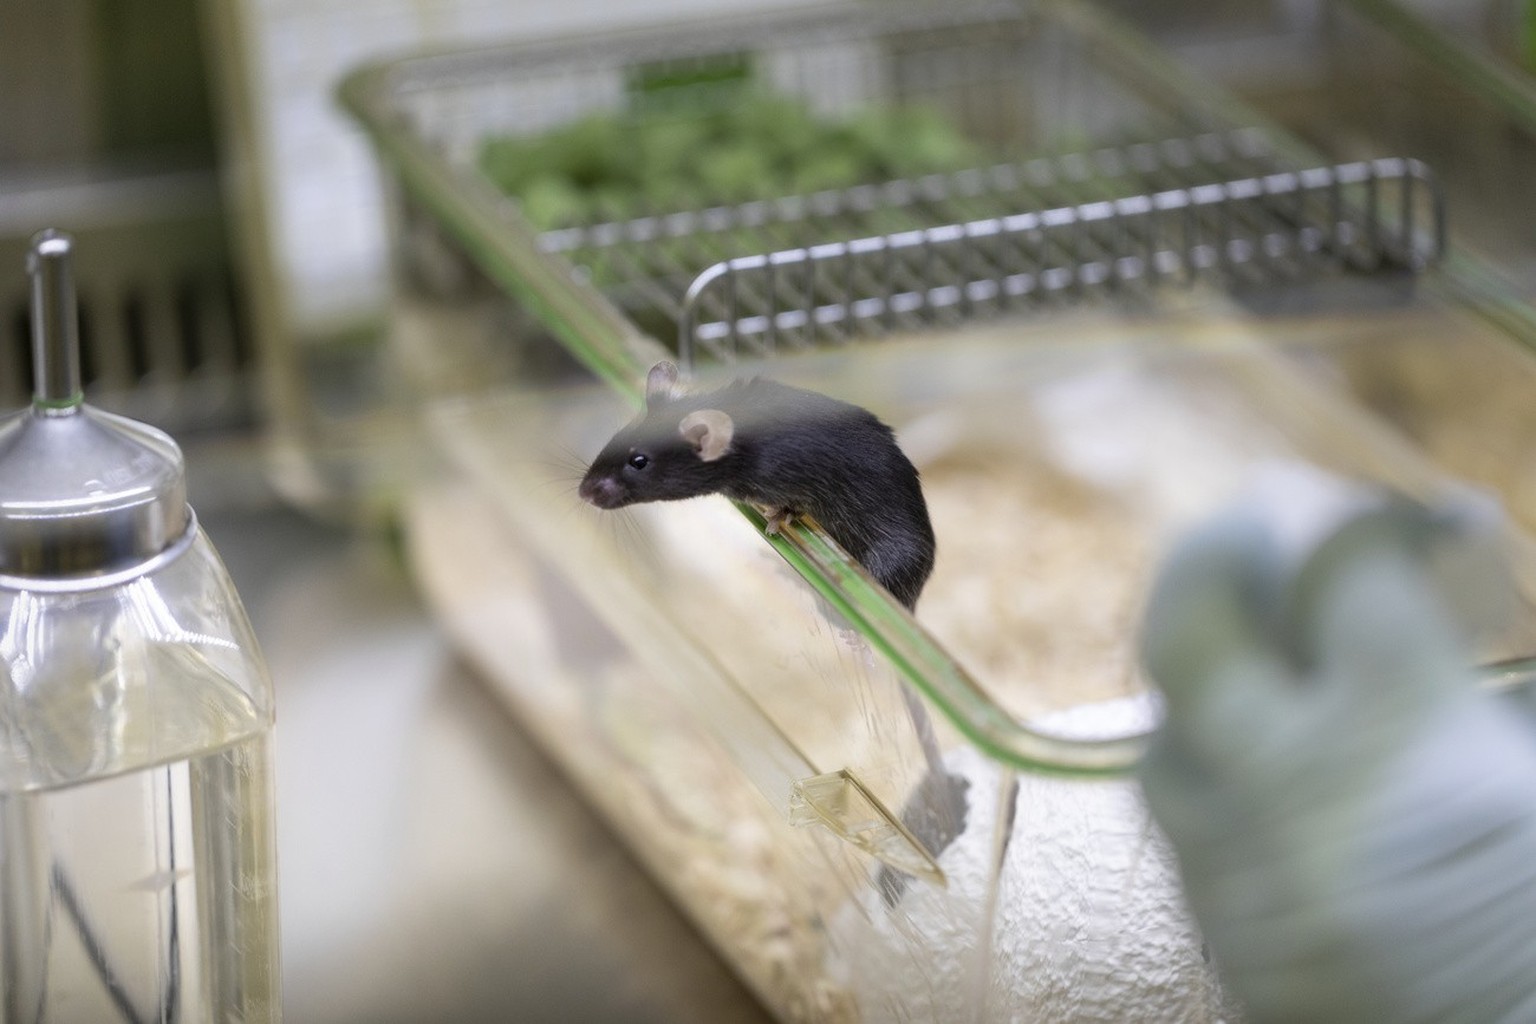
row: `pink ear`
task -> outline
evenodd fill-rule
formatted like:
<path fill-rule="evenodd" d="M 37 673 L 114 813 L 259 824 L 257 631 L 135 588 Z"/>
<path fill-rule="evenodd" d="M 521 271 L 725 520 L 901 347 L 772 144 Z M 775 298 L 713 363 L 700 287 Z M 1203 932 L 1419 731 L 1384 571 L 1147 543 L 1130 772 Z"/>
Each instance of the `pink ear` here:
<path fill-rule="evenodd" d="M 676 398 L 679 392 L 679 371 L 677 365 L 669 361 L 662 361 L 655 364 L 648 373 L 646 382 L 645 395 L 647 407 L 652 407 Z"/>
<path fill-rule="evenodd" d="M 679 425 L 679 433 L 694 446 L 701 460 L 707 462 L 717 460 L 728 452 L 734 429 L 734 423 L 729 415 L 719 409 L 702 409 L 690 413 L 682 419 Z"/>

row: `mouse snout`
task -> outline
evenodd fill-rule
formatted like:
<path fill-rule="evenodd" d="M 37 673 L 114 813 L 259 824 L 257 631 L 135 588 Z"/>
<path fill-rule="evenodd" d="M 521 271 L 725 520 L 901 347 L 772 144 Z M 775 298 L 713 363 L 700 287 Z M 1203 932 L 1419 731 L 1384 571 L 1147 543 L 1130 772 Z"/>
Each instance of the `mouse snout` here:
<path fill-rule="evenodd" d="M 623 490 L 617 481 L 604 477 L 590 477 L 583 480 L 578 491 L 580 497 L 597 508 L 606 509 L 616 508 L 623 504 Z"/>

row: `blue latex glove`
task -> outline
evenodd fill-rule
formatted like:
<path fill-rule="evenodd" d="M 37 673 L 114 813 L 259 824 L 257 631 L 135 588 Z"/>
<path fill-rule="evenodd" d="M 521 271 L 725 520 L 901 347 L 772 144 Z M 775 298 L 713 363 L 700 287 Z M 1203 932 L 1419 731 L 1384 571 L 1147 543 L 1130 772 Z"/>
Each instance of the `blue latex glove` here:
<path fill-rule="evenodd" d="M 1196 531 L 1175 550 L 1154 586 L 1143 637 L 1144 662 L 1167 698 L 1167 718 L 1141 774 L 1150 807 L 1177 852 L 1187 897 L 1225 981 L 1254 1022 L 1536 1022 L 1536 733 L 1529 715 L 1474 687 L 1457 610 L 1502 582 L 1481 562 L 1436 554 L 1424 511 L 1389 507 L 1304 475 Z"/>

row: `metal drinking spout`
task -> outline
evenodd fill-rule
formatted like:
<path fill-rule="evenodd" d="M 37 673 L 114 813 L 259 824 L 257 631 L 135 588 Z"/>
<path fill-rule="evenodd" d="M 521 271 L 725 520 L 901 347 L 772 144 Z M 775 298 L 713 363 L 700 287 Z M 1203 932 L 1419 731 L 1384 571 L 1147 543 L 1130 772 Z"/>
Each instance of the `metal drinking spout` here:
<path fill-rule="evenodd" d="M 77 410 L 83 400 L 79 351 L 78 313 L 72 263 L 74 243 L 70 235 L 48 228 L 33 237 L 28 262 L 32 283 L 31 309 L 34 365 L 34 405 L 41 413 L 66 414 Z"/>

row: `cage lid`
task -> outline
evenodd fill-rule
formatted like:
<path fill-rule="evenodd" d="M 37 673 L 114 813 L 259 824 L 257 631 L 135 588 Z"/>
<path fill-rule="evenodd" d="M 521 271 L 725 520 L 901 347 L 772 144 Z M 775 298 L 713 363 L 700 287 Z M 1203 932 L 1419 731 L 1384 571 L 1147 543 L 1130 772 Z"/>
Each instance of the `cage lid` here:
<path fill-rule="evenodd" d="M 95 581 L 99 577 L 129 571 L 160 556 L 188 534 L 192 519 L 186 500 L 184 462 L 178 446 L 166 434 L 140 423 L 95 409 L 82 400 L 78 322 L 72 263 L 73 241 L 69 235 L 48 229 L 33 237 L 27 266 L 32 279 L 31 309 L 35 394 L 30 408 L 0 420 L 0 575 L 22 586 L 49 581 Z"/>

